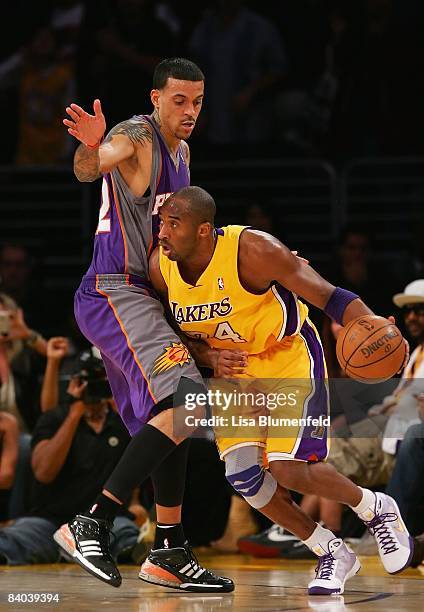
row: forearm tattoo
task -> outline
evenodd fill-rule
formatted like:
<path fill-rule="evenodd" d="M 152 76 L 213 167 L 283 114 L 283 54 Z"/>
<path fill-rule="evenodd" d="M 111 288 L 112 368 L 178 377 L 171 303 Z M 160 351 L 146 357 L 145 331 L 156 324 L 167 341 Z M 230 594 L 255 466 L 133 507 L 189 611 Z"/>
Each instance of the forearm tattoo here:
<path fill-rule="evenodd" d="M 152 134 L 145 122 L 138 121 L 138 120 L 131 119 L 120 123 L 113 128 L 106 137 L 105 142 L 106 143 L 111 141 L 114 135 L 122 134 L 127 136 L 133 144 L 144 144 L 147 142 L 152 142 Z"/>
<path fill-rule="evenodd" d="M 91 149 L 82 144 L 76 150 L 74 158 L 74 172 L 79 181 L 84 182 L 92 182 L 101 176 L 99 169 L 100 164 L 98 148 Z"/>

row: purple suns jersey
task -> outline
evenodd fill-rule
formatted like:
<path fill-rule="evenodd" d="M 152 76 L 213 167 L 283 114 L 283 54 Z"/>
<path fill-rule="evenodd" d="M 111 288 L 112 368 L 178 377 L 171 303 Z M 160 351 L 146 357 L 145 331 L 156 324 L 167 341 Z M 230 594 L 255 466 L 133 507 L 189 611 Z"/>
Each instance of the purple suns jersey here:
<path fill-rule="evenodd" d="M 146 278 L 148 274 L 148 259 L 157 242 L 159 227 L 158 211 L 165 199 L 174 192 L 190 184 L 190 174 L 180 145 L 175 163 L 159 130 L 150 116 L 141 115 L 133 117 L 132 121 L 144 121 L 153 127 L 152 156 L 152 168 L 149 188 L 146 195 L 138 197 L 134 196 L 126 184 L 117 168 L 104 175 L 103 179 L 99 220 L 94 242 L 94 251 L 91 264 L 85 277 L 94 277 L 98 275 L 126 274 Z"/>

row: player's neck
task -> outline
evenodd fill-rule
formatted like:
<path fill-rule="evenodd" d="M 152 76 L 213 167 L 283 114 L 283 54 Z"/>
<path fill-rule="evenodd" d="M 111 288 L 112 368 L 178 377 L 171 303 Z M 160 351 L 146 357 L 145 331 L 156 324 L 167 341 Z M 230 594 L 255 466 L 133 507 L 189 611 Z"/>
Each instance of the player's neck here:
<path fill-rule="evenodd" d="M 152 117 L 156 124 L 163 138 L 171 153 L 175 156 L 177 155 L 179 146 L 181 142 L 181 140 L 173 135 L 168 128 L 165 127 L 163 123 L 162 123 L 156 110 L 152 113 Z"/>
<path fill-rule="evenodd" d="M 214 231 L 209 240 L 200 248 L 195 251 L 192 256 L 190 256 L 182 262 L 178 262 L 178 266 L 180 274 L 184 281 L 191 285 L 195 286 L 201 276 L 207 268 L 214 254 L 216 246 L 216 231 Z"/>

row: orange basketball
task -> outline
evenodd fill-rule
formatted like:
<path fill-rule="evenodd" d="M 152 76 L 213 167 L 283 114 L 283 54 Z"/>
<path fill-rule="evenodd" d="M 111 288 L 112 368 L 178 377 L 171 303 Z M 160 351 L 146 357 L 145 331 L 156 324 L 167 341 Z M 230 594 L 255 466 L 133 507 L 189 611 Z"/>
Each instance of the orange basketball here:
<path fill-rule="evenodd" d="M 357 318 L 346 325 L 340 332 L 337 340 L 336 351 L 338 360 L 344 372 L 350 377 L 359 381 L 370 384 L 387 380 L 396 374 L 402 366 L 406 352 L 406 347 L 401 333 L 397 327 L 388 320 L 382 317 L 373 315 L 368 315 Z"/>

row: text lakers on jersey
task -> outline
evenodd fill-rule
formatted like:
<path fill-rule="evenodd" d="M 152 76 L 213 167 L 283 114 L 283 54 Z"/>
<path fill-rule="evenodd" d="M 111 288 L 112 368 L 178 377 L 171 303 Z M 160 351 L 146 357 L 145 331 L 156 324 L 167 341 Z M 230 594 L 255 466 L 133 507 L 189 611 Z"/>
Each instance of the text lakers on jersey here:
<path fill-rule="evenodd" d="M 207 341 L 210 346 L 221 349 L 238 347 L 252 354 L 260 353 L 268 349 L 273 344 L 298 333 L 307 315 L 308 309 L 293 293 L 276 283 L 263 293 L 258 295 L 247 291 L 240 282 L 238 272 L 238 252 L 240 235 L 247 228 L 233 225 L 217 230 L 216 246 L 210 262 L 194 286 L 186 283 L 180 275 L 177 262 L 171 261 L 161 251 L 159 260 L 161 272 L 168 289 L 169 306 L 174 317 L 180 327 L 187 335 Z"/>

